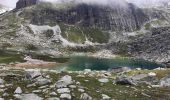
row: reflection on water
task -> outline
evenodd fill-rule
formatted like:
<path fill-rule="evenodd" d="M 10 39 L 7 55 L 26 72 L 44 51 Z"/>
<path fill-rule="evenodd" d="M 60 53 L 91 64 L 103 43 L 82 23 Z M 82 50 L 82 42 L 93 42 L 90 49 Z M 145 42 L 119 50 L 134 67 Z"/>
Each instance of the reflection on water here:
<path fill-rule="evenodd" d="M 75 70 L 77 71 L 86 69 L 97 70 L 107 70 L 117 67 L 129 67 L 133 69 L 134 68 L 150 69 L 154 69 L 159 67 L 163 67 L 162 65 L 154 63 L 155 62 L 150 62 L 143 60 L 137 59 L 139 60 L 135 59 L 123 58 L 107 59 L 96 58 L 92 57 L 80 56 L 76 56 L 74 57 L 69 57 L 71 58 L 67 62 L 63 64 L 59 67 L 59 65 L 57 68 L 62 68 L 62 67 L 68 70 L 72 70 L 75 71 Z"/>

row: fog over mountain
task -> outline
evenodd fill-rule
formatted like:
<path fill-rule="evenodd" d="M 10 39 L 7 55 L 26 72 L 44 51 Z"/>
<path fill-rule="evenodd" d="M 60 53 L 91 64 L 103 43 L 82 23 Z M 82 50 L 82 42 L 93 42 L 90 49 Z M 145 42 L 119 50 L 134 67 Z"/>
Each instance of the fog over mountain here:
<path fill-rule="evenodd" d="M 66 2 L 72 1 L 81 2 L 93 4 L 95 3 L 96 4 L 105 4 L 103 5 L 110 4 L 120 4 L 124 5 L 125 3 L 125 1 L 127 1 L 131 3 L 133 3 L 141 7 L 142 6 L 155 5 L 159 5 L 160 3 L 167 2 L 165 3 L 170 2 L 170 0 L 40 0 L 40 1 L 55 2 L 57 3 Z M 16 4 L 16 2 L 19 0 L 0 0 L 0 4 L 13 8 L 15 8 Z"/>

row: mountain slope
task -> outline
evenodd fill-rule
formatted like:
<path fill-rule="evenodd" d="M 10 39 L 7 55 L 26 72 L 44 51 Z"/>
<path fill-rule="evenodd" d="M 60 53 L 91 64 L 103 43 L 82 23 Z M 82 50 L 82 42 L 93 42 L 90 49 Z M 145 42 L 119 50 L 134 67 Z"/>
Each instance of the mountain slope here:
<path fill-rule="evenodd" d="M 4 13 L 11 10 L 11 9 L 0 4 L 0 14 Z"/>
<path fill-rule="evenodd" d="M 105 49 L 112 50 L 113 54 L 127 55 L 142 58 L 148 60 L 163 62 L 167 62 L 170 61 L 169 54 L 169 31 L 162 32 L 161 30 L 161 34 L 155 35 L 157 32 L 153 31 L 153 29 L 157 30 L 161 27 L 163 27 L 163 30 L 170 25 L 169 17 L 170 17 L 168 9 L 163 8 L 155 8 L 143 9 L 139 8 L 132 4 L 126 2 L 124 6 L 119 5 L 115 6 L 110 6 L 94 4 L 80 3 L 71 2 L 67 3 L 53 4 L 46 2 L 33 2 L 26 0 L 20 0 L 17 4 L 18 7 L 13 11 L 6 14 L 0 17 L 0 44 L 1 48 L 24 52 L 34 52 L 44 54 L 56 55 L 63 54 L 70 54 L 74 52 L 96 52 Z"/>

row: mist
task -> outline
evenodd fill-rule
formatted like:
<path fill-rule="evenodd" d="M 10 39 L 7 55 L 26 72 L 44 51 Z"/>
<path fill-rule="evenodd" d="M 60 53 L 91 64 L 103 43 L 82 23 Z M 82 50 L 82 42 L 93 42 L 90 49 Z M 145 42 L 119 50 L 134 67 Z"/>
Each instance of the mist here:
<path fill-rule="evenodd" d="M 119 5 L 126 6 L 126 2 L 132 3 L 140 7 L 146 6 L 147 7 L 153 5 L 159 5 L 165 2 L 167 5 L 170 1 L 170 0 L 38 0 L 40 1 L 49 2 L 56 3 L 71 2 L 71 1 L 74 2 L 72 1 L 79 3 L 80 3 L 84 2 L 82 3 L 93 4 L 108 5 Z M 0 0 L 0 4 L 7 6 L 11 8 L 15 8 L 16 4 L 16 2 L 19 0 Z"/>

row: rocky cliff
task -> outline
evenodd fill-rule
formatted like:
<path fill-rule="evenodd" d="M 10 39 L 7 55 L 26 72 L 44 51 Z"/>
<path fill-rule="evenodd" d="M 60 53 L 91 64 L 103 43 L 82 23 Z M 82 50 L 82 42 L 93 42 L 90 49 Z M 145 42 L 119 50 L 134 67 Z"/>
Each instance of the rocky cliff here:
<path fill-rule="evenodd" d="M 104 49 L 112 50 L 112 54 L 118 54 L 132 56 L 142 58 L 148 60 L 163 62 L 169 62 L 169 47 L 170 43 L 169 38 L 169 31 L 168 31 L 170 24 L 169 20 L 170 16 L 168 12 L 170 12 L 168 9 L 160 8 L 151 8 L 145 9 L 139 8 L 132 4 L 126 2 L 124 6 L 119 5 L 113 6 L 100 5 L 96 4 L 78 3 L 70 2 L 72 3 L 65 3 L 55 4 L 40 2 L 28 0 L 19 0 L 16 9 L 12 12 L 10 12 L 0 17 L 0 45 L 3 49 L 7 49 L 18 50 L 21 52 L 38 52 L 38 53 L 55 55 L 76 52 L 95 52 Z"/>
<path fill-rule="evenodd" d="M 18 9 L 26 7 L 33 5 L 34 5 L 39 1 L 37 0 L 19 0 L 16 5 L 16 9 Z"/>

